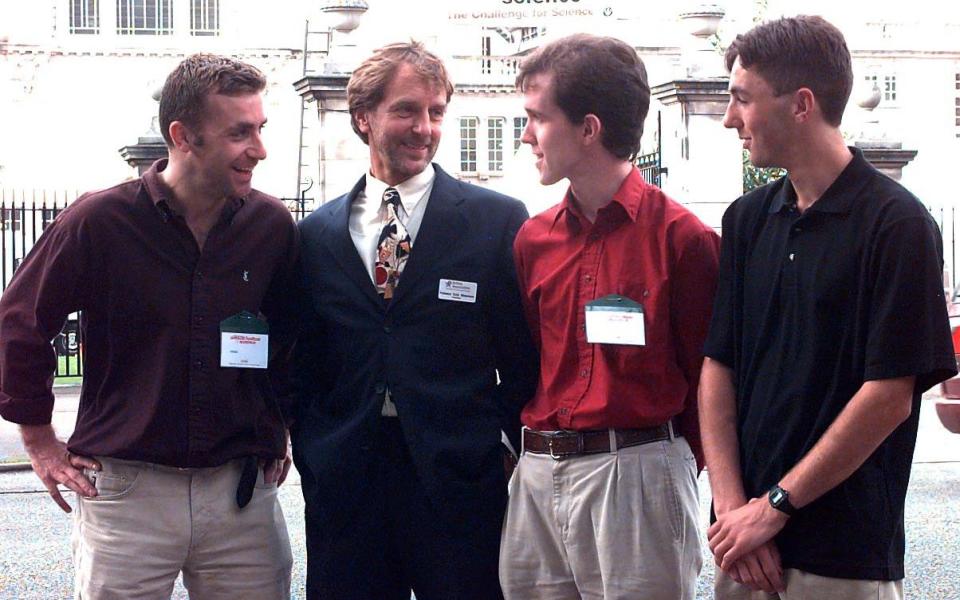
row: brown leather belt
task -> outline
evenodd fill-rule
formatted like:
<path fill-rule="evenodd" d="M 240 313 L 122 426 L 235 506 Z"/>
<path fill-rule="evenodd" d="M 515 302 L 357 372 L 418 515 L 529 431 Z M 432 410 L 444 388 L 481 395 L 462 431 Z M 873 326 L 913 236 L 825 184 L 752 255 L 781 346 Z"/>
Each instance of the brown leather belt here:
<path fill-rule="evenodd" d="M 523 447 L 524 451 L 540 454 L 547 454 L 557 460 L 575 456 L 609 452 L 623 448 L 671 439 L 670 425 L 666 423 L 655 427 L 635 429 L 614 429 L 615 448 L 611 449 L 611 439 L 609 430 L 571 431 L 542 432 L 528 429 L 523 429 Z M 674 426 L 673 437 L 679 437 L 679 433 Z"/>

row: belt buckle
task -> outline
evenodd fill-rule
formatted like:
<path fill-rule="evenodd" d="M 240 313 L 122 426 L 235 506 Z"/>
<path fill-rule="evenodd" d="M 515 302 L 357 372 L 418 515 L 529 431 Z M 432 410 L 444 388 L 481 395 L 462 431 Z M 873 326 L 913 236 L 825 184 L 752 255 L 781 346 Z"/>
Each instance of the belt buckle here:
<path fill-rule="evenodd" d="M 548 438 L 548 448 L 550 457 L 554 460 L 557 461 L 561 460 L 571 455 L 577 454 L 578 455 L 583 453 L 583 436 L 575 432 L 574 434 L 577 440 L 577 448 L 576 452 L 568 452 L 557 454 L 554 451 L 554 440 L 562 436 L 568 438 L 570 434 L 553 435 Z"/>

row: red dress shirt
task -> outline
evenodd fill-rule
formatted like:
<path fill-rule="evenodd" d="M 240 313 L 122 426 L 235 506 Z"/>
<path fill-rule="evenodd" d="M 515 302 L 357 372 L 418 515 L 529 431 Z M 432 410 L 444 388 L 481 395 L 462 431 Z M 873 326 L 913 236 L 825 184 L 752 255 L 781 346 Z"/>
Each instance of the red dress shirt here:
<path fill-rule="evenodd" d="M 696 405 L 699 376 L 717 277 L 719 237 L 687 209 L 666 196 L 659 188 L 645 183 L 636 168 L 623 181 L 612 202 L 599 211 L 593 224 L 580 214 L 569 191 L 561 203 L 527 221 L 518 234 L 514 248 L 523 301 L 533 336 L 541 351 L 541 374 L 536 395 L 522 412 L 523 425 L 536 430 L 592 430 L 610 428 L 637 428 L 661 425 L 677 415 L 681 430 L 703 466 Z M 585 304 L 609 294 L 621 294 L 643 305 L 646 345 L 634 346 L 587 343 L 585 327 Z"/>

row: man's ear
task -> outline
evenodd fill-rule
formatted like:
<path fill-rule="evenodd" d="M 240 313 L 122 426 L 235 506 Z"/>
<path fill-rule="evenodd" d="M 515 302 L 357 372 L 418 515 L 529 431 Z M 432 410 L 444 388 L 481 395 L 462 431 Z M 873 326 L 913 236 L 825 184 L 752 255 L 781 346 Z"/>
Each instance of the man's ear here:
<path fill-rule="evenodd" d="M 367 111 L 365 110 L 358 110 L 353 117 L 358 129 L 365 134 L 370 134 L 370 128 Z"/>
<path fill-rule="evenodd" d="M 591 113 L 584 116 L 582 127 L 582 140 L 586 143 L 600 142 L 602 129 L 602 123 L 598 117 Z"/>
<path fill-rule="evenodd" d="M 793 104 L 793 114 L 797 122 L 804 122 L 810 119 L 815 111 L 819 108 L 817 100 L 813 92 L 809 88 L 801 87 L 794 93 Z"/>
<path fill-rule="evenodd" d="M 181 152 L 189 152 L 195 144 L 191 143 L 196 141 L 187 128 L 181 121 L 174 121 L 170 123 L 168 132 L 175 148 Z"/>

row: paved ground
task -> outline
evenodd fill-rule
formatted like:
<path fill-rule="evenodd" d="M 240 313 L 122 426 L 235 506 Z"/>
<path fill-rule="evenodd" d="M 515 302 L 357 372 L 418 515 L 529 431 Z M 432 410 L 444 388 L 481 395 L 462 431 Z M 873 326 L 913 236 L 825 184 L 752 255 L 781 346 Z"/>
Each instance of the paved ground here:
<path fill-rule="evenodd" d="M 906 596 L 912 600 L 960 600 L 960 510 L 960 435 L 951 435 L 942 428 L 935 415 L 932 401 L 924 401 L 921 413 L 921 425 L 906 512 L 908 546 L 906 558 L 907 565 Z M 69 546 L 70 520 L 49 498 L 31 471 L 0 471 L 0 599 L 56 599 L 72 597 L 72 571 Z M 294 475 L 281 489 L 280 497 L 287 521 L 295 557 L 293 598 L 303 598 L 304 565 L 303 508 L 298 476 Z M 58 389 L 57 411 L 54 420 L 58 433 L 66 436 L 71 430 L 77 399 L 77 389 Z M 24 455 L 14 426 L 0 420 L 0 463 Z M 708 599 L 713 575 L 712 564 L 706 559 L 698 587 L 698 598 Z M 701 510 L 705 524 L 709 497 L 709 487 L 705 473 L 701 478 Z M 179 583 L 173 597 L 179 599 L 188 597 Z"/>

